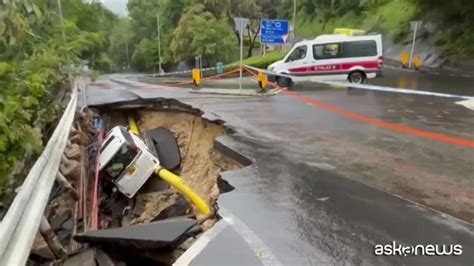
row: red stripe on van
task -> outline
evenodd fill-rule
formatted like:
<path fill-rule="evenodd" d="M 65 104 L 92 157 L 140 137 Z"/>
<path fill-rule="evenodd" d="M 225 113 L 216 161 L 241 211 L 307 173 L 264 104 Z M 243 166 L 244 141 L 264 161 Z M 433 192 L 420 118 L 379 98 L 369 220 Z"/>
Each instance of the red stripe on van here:
<path fill-rule="evenodd" d="M 360 66 L 364 68 L 373 69 L 375 69 L 379 67 L 379 65 L 378 60 L 374 60 L 370 61 L 367 61 L 351 63 L 341 63 L 341 69 L 343 70 L 347 70 L 352 68 L 353 67 Z"/>
<path fill-rule="evenodd" d="M 362 67 L 366 69 L 371 69 L 371 70 L 380 68 L 378 60 L 373 60 L 369 61 L 365 61 L 346 63 L 342 63 L 323 65 L 304 66 L 304 67 L 293 68 L 289 69 L 289 72 L 292 73 L 319 72 L 323 72 L 327 73 L 328 72 L 335 71 L 339 72 L 344 70 L 348 70 L 354 67 Z"/>

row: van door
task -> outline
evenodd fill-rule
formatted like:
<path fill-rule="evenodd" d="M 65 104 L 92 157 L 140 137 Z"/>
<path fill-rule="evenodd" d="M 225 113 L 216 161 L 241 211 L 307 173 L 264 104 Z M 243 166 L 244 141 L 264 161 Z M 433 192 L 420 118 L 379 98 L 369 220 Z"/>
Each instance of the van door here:
<path fill-rule="evenodd" d="M 348 41 L 343 43 L 341 57 L 343 58 L 341 67 L 343 71 L 349 72 L 356 69 L 363 71 L 367 76 L 374 75 L 377 71 L 381 70 L 381 64 L 380 60 L 382 59 L 379 55 L 378 51 L 377 42 L 374 40 L 359 40 L 357 41 Z"/>
<path fill-rule="evenodd" d="M 341 64 L 340 60 L 341 52 L 341 43 L 327 43 L 323 44 L 313 44 L 312 49 L 313 55 L 309 70 L 311 74 L 321 76 L 327 76 L 338 75 L 341 69 Z"/>
<path fill-rule="evenodd" d="M 280 71 L 281 72 L 285 72 L 289 74 L 302 74 L 306 72 L 307 72 L 308 60 L 309 57 L 308 52 L 308 46 L 306 45 L 301 45 L 294 48 L 285 59 L 284 64 L 284 70 Z"/>

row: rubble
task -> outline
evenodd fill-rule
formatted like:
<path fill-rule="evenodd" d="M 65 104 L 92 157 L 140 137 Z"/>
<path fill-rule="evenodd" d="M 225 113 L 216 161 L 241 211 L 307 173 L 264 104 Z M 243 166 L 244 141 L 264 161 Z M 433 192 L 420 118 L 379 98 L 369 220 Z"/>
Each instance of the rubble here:
<path fill-rule="evenodd" d="M 99 221 L 101 230 L 90 231 L 92 194 L 95 151 L 99 148 L 94 141 L 99 131 L 93 125 L 97 125 L 96 114 L 87 109 L 78 116 L 60 165 L 60 171 L 79 193 L 81 200 L 77 202 L 60 187 L 52 197 L 46 214 L 53 230 L 63 245 L 67 247 L 69 254 L 76 254 L 61 263 L 65 265 L 116 265 L 119 261 L 125 266 L 129 258 L 140 258 L 134 262 L 170 264 L 188 247 L 193 243 L 200 232 L 213 226 L 217 218 L 213 216 L 204 216 L 182 195 L 178 191 L 156 176 L 152 176 L 132 199 L 128 199 L 114 188 L 113 183 L 104 176 L 100 177 Z M 216 209 L 216 202 L 220 193 L 230 191 L 232 187 L 220 178 L 219 172 L 243 167 L 238 162 L 225 156 L 214 149 L 214 141 L 216 137 L 224 135 L 227 130 L 220 124 L 211 122 L 201 118 L 197 112 L 164 110 L 140 109 L 125 113 L 117 112 L 102 113 L 102 118 L 108 128 L 118 125 L 127 126 L 127 116 L 136 117 L 141 132 L 167 131 L 168 137 L 175 138 L 179 148 L 179 155 L 173 155 L 170 165 L 175 165 L 177 169 L 169 168 L 175 173 L 181 176 L 186 184 L 200 196 L 211 209 Z M 36 262 L 42 262 L 54 259 L 44 251 L 44 242 L 39 235 L 32 252 Z M 116 245 L 133 247 L 133 249 L 117 251 L 107 249 Z M 104 248 L 85 248 L 89 245 L 98 245 Z M 166 248 L 160 252 L 156 252 L 161 248 Z"/>
<path fill-rule="evenodd" d="M 82 243 L 87 243 L 95 245 L 110 245 L 123 247 L 140 248 L 150 248 L 159 249 L 172 246 L 181 240 L 182 240 L 186 233 L 192 229 L 196 223 L 196 221 L 192 219 L 179 217 L 144 224 L 140 224 L 131 226 L 85 232 L 74 236 L 75 240 Z"/>
<path fill-rule="evenodd" d="M 138 112 L 139 122 L 138 120 L 139 128 L 143 131 L 161 127 L 167 128 L 175 135 L 180 151 L 182 160 L 180 168 L 176 171 L 193 190 L 211 207 L 215 205 L 219 193 L 218 182 L 219 173 L 223 171 L 241 168 L 240 164 L 221 155 L 215 151 L 213 146 L 215 138 L 226 133 L 224 126 L 207 121 L 196 115 L 185 112 L 160 111 L 148 110 L 142 110 Z M 196 210 L 193 206 L 193 212 L 199 220 L 206 219 Z M 212 222 L 207 222 L 203 224 L 204 229 L 208 229 Z M 162 204 L 170 205 L 163 202 Z"/>

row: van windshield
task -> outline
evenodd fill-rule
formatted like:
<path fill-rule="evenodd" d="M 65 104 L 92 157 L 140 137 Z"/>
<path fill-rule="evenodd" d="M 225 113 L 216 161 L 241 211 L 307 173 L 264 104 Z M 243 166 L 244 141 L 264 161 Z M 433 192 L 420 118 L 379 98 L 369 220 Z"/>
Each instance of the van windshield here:
<path fill-rule="evenodd" d="M 286 61 L 287 62 L 289 62 L 303 59 L 306 57 L 307 51 L 307 47 L 305 44 L 304 46 L 300 46 L 295 48 L 288 57 Z"/>

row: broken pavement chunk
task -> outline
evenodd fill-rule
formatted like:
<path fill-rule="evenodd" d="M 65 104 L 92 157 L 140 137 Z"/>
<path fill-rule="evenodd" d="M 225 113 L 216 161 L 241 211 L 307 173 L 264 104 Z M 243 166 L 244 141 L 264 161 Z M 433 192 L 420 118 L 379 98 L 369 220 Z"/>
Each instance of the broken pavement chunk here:
<path fill-rule="evenodd" d="M 66 259 L 67 260 L 63 261 L 62 265 L 67 266 L 95 266 L 97 265 L 95 259 L 95 253 L 93 249 L 88 249 L 84 251 Z"/>
<path fill-rule="evenodd" d="M 160 127 L 160 128 L 151 129 L 144 132 L 144 138 L 145 142 L 152 153 L 157 156 L 160 162 L 160 165 L 169 170 L 175 169 L 179 167 L 181 163 L 181 157 L 178 145 L 176 139 L 171 131 L 165 128 Z"/>
<path fill-rule="evenodd" d="M 196 224 L 196 221 L 191 219 L 181 217 L 163 220 L 147 224 L 133 225 L 133 226 L 93 231 L 89 231 L 75 236 L 74 238 L 77 242 L 95 244 L 116 244 L 123 247 L 127 246 L 131 247 L 150 248 L 161 248 L 169 246 L 180 240 L 185 233 Z"/>
<path fill-rule="evenodd" d="M 115 266 L 116 264 L 110 257 L 109 255 L 100 249 L 97 249 L 96 252 L 95 256 L 98 266 Z"/>

